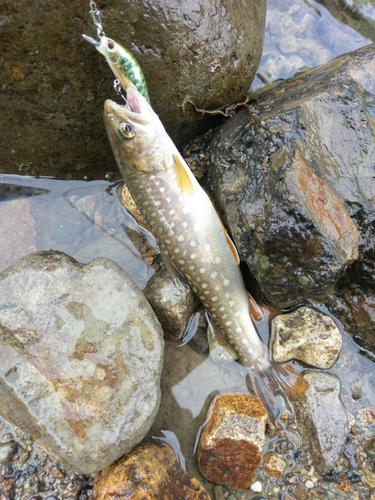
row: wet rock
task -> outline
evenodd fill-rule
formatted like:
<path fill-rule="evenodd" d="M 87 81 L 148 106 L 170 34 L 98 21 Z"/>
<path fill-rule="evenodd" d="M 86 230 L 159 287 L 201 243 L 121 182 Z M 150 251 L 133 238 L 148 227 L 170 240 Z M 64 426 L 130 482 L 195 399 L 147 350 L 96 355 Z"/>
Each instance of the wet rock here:
<path fill-rule="evenodd" d="M 349 265 L 359 257 L 361 275 L 365 275 L 364 268 L 374 266 L 369 257 L 369 247 L 364 244 L 375 232 L 366 223 L 374 212 L 372 186 L 373 165 L 371 159 L 375 153 L 375 139 L 372 125 L 375 100 L 375 51 L 372 45 L 340 57 L 324 65 L 275 86 L 265 94 L 258 92 L 259 112 L 257 117 L 247 110 L 241 111 L 221 128 L 213 142 L 211 161 L 213 173 L 212 177 L 216 200 L 222 212 L 242 258 L 246 261 L 268 299 L 276 305 L 283 307 L 295 306 L 308 299 L 325 299 Z"/>
<path fill-rule="evenodd" d="M 296 414 L 299 433 L 304 443 L 311 451 L 314 465 L 318 470 L 322 470 L 333 467 L 337 461 L 342 448 L 347 438 L 349 428 L 347 415 L 340 398 L 340 382 L 337 377 L 328 373 L 320 372 L 310 372 L 306 371 L 303 376 L 309 385 L 305 401 L 299 400 L 294 401 L 293 404 Z"/>
<path fill-rule="evenodd" d="M 262 450 L 265 439 L 265 428 L 267 417 L 266 410 L 259 399 L 245 394 L 226 394 L 216 396 L 208 410 L 208 420 L 200 438 L 198 449 L 198 463 L 200 471 L 204 477 L 210 481 L 224 485 L 230 488 L 248 488 L 253 483 L 255 471 L 262 461 Z"/>
<path fill-rule="evenodd" d="M 97 500 L 104 500 L 109 498 L 126 499 L 130 497 L 135 500 L 140 500 L 148 498 L 161 498 L 165 500 L 183 499 L 190 500 L 209 500 L 210 497 L 204 488 L 192 474 L 184 470 L 179 463 L 171 447 L 164 443 L 142 443 L 138 445 L 129 453 L 108 468 L 98 473 L 95 478 L 92 499 Z"/>
<path fill-rule="evenodd" d="M 75 471 L 90 473 L 105 467 L 130 449 L 144 437 L 157 413 L 160 397 L 159 385 L 163 351 L 162 331 L 155 315 L 141 292 L 118 266 L 111 261 L 99 258 L 84 266 L 59 252 L 40 252 L 25 257 L 0 275 L 0 413 L 28 433 L 56 459 Z"/>
<path fill-rule="evenodd" d="M 2 57 L 0 109 L 2 115 L 7 117 L 0 126 L 0 135 L 7 147 L 2 149 L 2 172 L 25 175 L 49 175 L 65 178 L 102 178 L 107 173 L 118 172 L 103 128 L 102 113 L 104 99 L 115 96 L 112 85 L 114 77 L 103 56 L 81 38 L 82 32 L 95 37 L 95 29 L 89 11 L 89 2 L 51 0 L 48 5 L 41 2 L 29 5 L 3 1 L 0 13 L 1 21 L 0 45 L 8 48 Z M 261 56 L 266 8 L 266 0 L 249 2 L 235 6 L 228 0 L 185 3 L 181 0 L 168 1 L 134 2 L 127 0 L 116 0 L 108 4 L 100 4 L 105 32 L 133 52 L 145 72 L 153 104 L 169 132 L 180 145 L 200 129 L 207 126 L 208 114 L 203 121 L 191 104 L 182 105 L 188 97 L 200 108 L 214 108 L 242 100 L 254 76 Z"/>
<path fill-rule="evenodd" d="M 272 477 L 279 478 L 283 476 L 285 467 L 286 467 L 286 463 L 282 456 L 273 452 L 269 452 L 264 455 L 263 460 L 264 469 L 267 474 Z"/>
<path fill-rule="evenodd" d="M 224 340 L 220 339 L 220 341 L 216 336 L 214 332 L 210 327 L 207 331 L 207 336 L 208 344 L 210 355 L 215 362 L 220 363 L 229 363 L 238 358 L 238 356 L 232 347 L 227 343 L 223 344 Z"/>
<path fill-rule="evenodd" d="M 317 368 L 326 369 L 331 367 L 337 360 L 342 344 L 342 338 L 339 329 L 333 320 L 328 316 L 308 307 L 302 307 L 290 313 L 278 315 L 272 319 L 272 331 L 274 340 L 273 345 L 273 357 L 276 362 L 285 362 L 293 359 L 297 359 Z"/>
<path fill-rule="evenodd" d="M 0 204 L 0 216 L 1 220 L 0 229 L 0 272 L 2 271 L 22 257 L 35 250 L 36 250 L 36 233 L 34 220 L 30 212 L 30 202 L 26 199 L 13 199 L 15 200 L 3 201 Z"/>
<path fill-rule="evenodd" d="M 164 334 L 169 338 L 181 339 L 186 329 L 189 319 L 197 308 L 200 302 L 189 287 L 186 287 L 181 283 L 179 287 L 175 285 L 166 268 L 164 267 L 151 278 L 144 290 L 144 293 L 154 310 L 163 328 Z"/>

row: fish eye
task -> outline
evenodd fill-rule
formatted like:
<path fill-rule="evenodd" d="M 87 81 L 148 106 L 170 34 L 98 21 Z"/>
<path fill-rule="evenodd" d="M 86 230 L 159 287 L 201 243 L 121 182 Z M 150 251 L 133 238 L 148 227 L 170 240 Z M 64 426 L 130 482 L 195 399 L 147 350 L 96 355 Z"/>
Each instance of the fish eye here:
<path fill-rule="evenodd" d="M 107 47 L 109 50 L 113 50 L 115 46 L 114 42 L 112 41 L 108 41 L 107 46 Z"/>
<path fill-rule="evenodd" d="M 118 124 L 118 132 L 119 136 L 123 139 L 130 139 L 134 137 L 135 135 L 133 128 L 129 123 L 125 122 Z"/>

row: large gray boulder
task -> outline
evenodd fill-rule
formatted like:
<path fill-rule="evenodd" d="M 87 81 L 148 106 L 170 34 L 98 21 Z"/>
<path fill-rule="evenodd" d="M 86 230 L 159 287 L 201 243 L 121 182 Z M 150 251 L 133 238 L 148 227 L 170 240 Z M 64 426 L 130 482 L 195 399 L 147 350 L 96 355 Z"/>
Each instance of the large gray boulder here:
<path fill-rule="evenodd" d="M 0 412 L 2 416 L 22 429 L 47 450 L 50 455 L 75 472 L 90 473 L 103 469 L 140 442 L 151 426 L 158 410 L 160 399 L 160 379 L 163 355 L 163 337 L 159 322 L 141 291 L 115 263 L 100 257 L 83 266 L 64 254 L 56 252 L 41 252 L 28 255 L 0 274 Z"/>

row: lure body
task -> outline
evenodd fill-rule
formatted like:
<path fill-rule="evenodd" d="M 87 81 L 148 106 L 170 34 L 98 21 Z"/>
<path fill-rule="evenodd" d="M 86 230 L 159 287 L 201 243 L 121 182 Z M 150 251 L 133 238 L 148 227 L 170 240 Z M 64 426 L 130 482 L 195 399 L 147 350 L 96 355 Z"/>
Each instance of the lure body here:
<path fill-rule="evenodd" d="M 105 56 L 108 64 L 123 88 L 125 90 L 131 85 L 135 86 L 139 92 L 147 101 L 150 105 L 150 99 L 144 74 L 140 66 L 134 56 L 129 51 L 113 40 L 103 35 L 100 38 L 100 42 L 86 35 L 82 35 L 84 39 L 96 47 L 99 52 Z"/>

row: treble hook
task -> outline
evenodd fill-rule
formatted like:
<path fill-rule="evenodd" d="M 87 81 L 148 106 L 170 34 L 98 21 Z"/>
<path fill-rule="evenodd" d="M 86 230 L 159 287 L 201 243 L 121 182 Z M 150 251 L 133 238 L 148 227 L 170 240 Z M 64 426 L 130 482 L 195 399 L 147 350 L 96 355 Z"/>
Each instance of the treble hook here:
<path fill-rule="evenodd" d="M 99 38 L 101 38 L 105 35 L 100 16 L 100 12 L 97 8 L 95 2 L 90 2 L 90 13 L 93 19 L 95 25 L 97 29 L 97 34 Z"/>
<path fill-rule="evenodd" d="M 115 79 L 113 83 L 113 87 L 117 94 L 124 100 L 126 105 L 128 105 L 131 111 L 133 111 L 131 106 L 122 92 L 122 88 L 119 79 Z"/>

